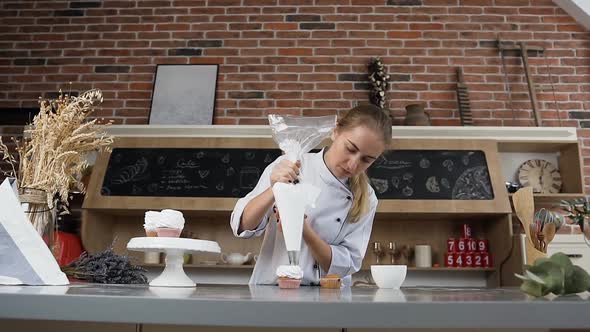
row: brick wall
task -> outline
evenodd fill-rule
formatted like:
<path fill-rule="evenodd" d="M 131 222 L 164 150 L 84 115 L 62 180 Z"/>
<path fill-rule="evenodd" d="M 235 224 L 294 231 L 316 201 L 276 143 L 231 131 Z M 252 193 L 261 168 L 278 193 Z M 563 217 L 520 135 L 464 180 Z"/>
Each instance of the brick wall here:
<path fill-rule="evenodd" d="M 532 125 L 532 116 L 524 74 L 520 60 L 514 54 L 506 53 L 506 77 L 495 41 L 524 41 L 547 51 L 529 53 L 534 79 L 539 85 L 538 95 L 544 126 L 577 126 L 586 147 L 590 142 L 590 112 L 590 34 L 550 0 L 213 0 L 133 1 L 17 1 L 3 0 L 0 5 L 0 107 L 36 107 L 38 95 L 52 95 L 60 88 L 77 91 L 94 87 L 103 89 L 106 101 L 96 114 L 117 123 L 146 124 L 148 116 L 156 64 L 220 64 L 220 70 L 214 124 L 262 124 L 269 112 L 309 115 L 332 114 L 368 100 L 367 65 L 371 57 L 381 56 L 391 76 L 391 88 L 387 95 L 398 125 L 402 122 L 404 104 L 425 102 L 434 125 L 459 125 L 455 88 L 455 67 L 462 66 L 468 85 L 475 125 Z M 21 128 L 6 126 L 0 128 L 0 135 L 16 135 Z M 585 164 L 590 165 L 590 148 L 584 148 Z M 586 185 L 590 188 L 590 168 L 586 168 Z M 511 94 L 506 93 L 505 78 L 510 81 Z"/>

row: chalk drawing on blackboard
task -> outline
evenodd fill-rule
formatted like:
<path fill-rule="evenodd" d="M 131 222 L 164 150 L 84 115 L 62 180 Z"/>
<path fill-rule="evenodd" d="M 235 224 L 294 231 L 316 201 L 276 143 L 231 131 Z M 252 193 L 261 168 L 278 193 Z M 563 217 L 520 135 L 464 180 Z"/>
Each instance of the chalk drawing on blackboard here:
<path fill-rule="evenodd" d="M 181 169 L 195 169 L 200 168 L 200 164 L 199 164 L 195 161 L 191 159 L 187 159 L 181 158 L 176 163 L 176 167 L 180 168 Z"/>
<path fill-rule="evenodd" d="M 436 193 L 440 192 L 440 187 L 437 180 L 435 176 L 432 176 L 428 178 L 425 185 L 426 185 L 426 187 L 429 192 Z"/>
<path fill-rule="evenodd" d="M 443 167 L 444 167 L 450 172 L 452 172 L 454 164 L 452 160 L 447 159 L 443 161 Z"/>
<path fill-rule="evenodd" d="M 142 193 L 142 188 L 134 184 L 132 186 L 132 192 L 134 195 L 138 195 Z"/>
<path fill-rule="evenodd" d="M 142 177 L 148 166 L 148 162 L 146 158 L 143 157 L 138 160 L 132 165 L 127 166 L 121 169 L 121 170 L 111 182 L 111 184 L 119 185 L 137 180 Z"/>
<path fill-rule="evenodd" d="M 204 190 L 208 189 L 208 186 L 200 184 L 192 185 L 188 184 L 190 185 L 185 185 L 182 187 L 175 188 L 176 190 L 180 190 L 183 188 L 190 190 Z"/>
<path fill-rule="evenodd" d="M 226 164 L 230 162 L 230 157 L 229 153 L 227 153 L 222 157 L 221 162 L 225 164 Z"/>
<path fill-rule="evenodd" d="M 245 189 L 253 189 L 256 185 L 259 179 L 260 175 L 260 170 L 256 167 L 243 167 L 240 171 L 240 188 Z"/>
<path fill-rule="evenodd" d="M 429 168 L 430 166 L 430 161 L 428 159 L 424 158 L 422 158 L 419 163 L 419 165 L 420 167 L 426 169 L 424 168 Z"/>
<path fill-rule="evenodd" d="M 155 193 L 159 189 L 159 185 L 155 183 L 154 183 L 147 185 L 147 191 L 151 193 Z"/>
<path fill-rule="evenodd" d="M 157 164 L 159 165 L 163 165 L 165 163 L 166 159 L 167 158 L 163 156 L 159 156 L 157 160 Z"/>
<path fill-rule="evenodd" d="M 391 180 L 393 187 L 398 188 L 399 188 L 400 182 L 400 178 L 395 176 L 391 178 Z"/>
<path fill-rule="evenodd" d="M 450 184 L 447 178 L 441 178 L 440 183 L 441 185 L 447 189 L 450 189 Z"/>
<path fill-rule="evenodd" d="M 198 153 L 197 151 L 196 157 L 197 159 L 201 159 L 205 157 L 205 152 L 203 151 L 199 151 Z"/>
<path fill-rule="evenodd" d="M 216 185 L 216 189 L 219 191 L 223 191 L 224 188 L 224 184 L 225 183 L 221 182 Z"/>
<path fill-rule="evenodd" d="M 380 168 L 394 170 L 400 169 L 409 168 L 413 165 L 412 164 L 411 162 L 396 160 L 391 161 L 387 159 L 384 155 L 382 155 L 374 162 L 373 166 L 376 168 Z"/>
<path fill-rule="evenodd" d="M 265 158 L 264 159 L 264 163 L 270 163 L 274 160 L 273 159 L 270 155 L 271 154 L 266 154 Z"/>
<path fill-rule="evenodd" d="M 459 176 L 453 188 L 452 195 L 452 199 L 493 199 L 493 194 L 491 186 L 489 182 L 489 174 L 486 166 L 476 166 L 478 167 L 473 167 L 466 170 Z"/>
<path fill-rule="evenodd" d="M 205 179 L 210 173 L 210 170 L 199 170 L 198 173 L 201 179 Z"/>
<path fill-rule="evenodd" d="M 381 194 L 387 191 L 388 189 L 388 181 L 385 179 L 374 178 L 370 178 L 371 184 L 372 182 L 373 187 L 377 193 Z"/>
<path fill-rule="evenodd" d="M 255 153 L 253 152 L 246 152 L 244 156 L 246 160 L 250 161 L 254 159 L 255 157 Z"/>
<path fill-rule="evenodd" d="M 414 177 L 415 176 L 411 173 L 408 172 L 404 173 L 402 177 L 404 181 L 412 182 Z"/>
<path fill-rule="evenodd" d="M 232 167 L 228 167 L 230 168 L 227 168 L 226 172 L 226 176 L 229 177 L 233 176 L 235 173 L 235 169 Z"/>
<path fill-rule="evenodd" d="M 407 197 L 408 197 L 412 196 L 414 192 L 413 188 L 412 188 L 408 186 L 407 186 L 402 189 L 402 194 Z"/>
<path fill-rule="evenodd" d="M 474 153 L 473 152 L 469 152 L 468 155 L 466 155 L 462 156 L 462 162 L 465 166 L 469 165 L 470 160 L 470 156 Z"/>

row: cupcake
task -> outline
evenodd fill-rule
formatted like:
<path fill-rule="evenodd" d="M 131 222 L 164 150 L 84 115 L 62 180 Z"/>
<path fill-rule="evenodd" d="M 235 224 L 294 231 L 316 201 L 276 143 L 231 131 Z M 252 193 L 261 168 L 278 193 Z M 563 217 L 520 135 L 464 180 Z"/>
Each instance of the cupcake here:
<path fill-rule="evenodd" d="M 165 209 L 160 212 L 160 222 L 156 230 L 158 237 L 179 237 L 184 227 L 185 221 L 182 212 L 174 210 L 169 209 Z"/>
<path fill-rule="evenodd" d="M 144 227 L 146 234 L 146 236 L 151 237 L 156 237 L 157 233 L 156 229 L 160 224 L 160 212 L 156 211 L 147 211 L 145 214 L 144 223 Z"/>
<path fill-rule="evenodd" d="M 276 273 L 278 277 L 278 282 L 279 288 L 288 289 L 299 288 L 303 275 L 303 271 L 299 266 L 295 265 L 296 266 L 290 265 L 282 265 L 277 268 Z"/>
<path fill-rule="evenodd" d="M 320 279 L 320 283 L 321 287 L 326 288 L 337 289 L 341 288 L 342 280 L 339 276 L 335 274 L 329 274 Z"/>

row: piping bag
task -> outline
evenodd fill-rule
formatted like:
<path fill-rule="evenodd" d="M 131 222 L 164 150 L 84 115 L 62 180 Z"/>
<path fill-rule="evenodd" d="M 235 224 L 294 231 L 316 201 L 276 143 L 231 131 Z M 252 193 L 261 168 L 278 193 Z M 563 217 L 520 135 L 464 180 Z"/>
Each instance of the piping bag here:
<path fill-rule="evenodd" d="M 316 186 L 305 182 L 302 172 L 303 163 L 300 168 L 299 184 L 289 183 L 275 183 L 272 188 L 275 199 L 275 204 L 280 213 L 283 233 L 290 265 L 299 265 L 299 259 L 305 211 L 309 207 L 313 208 L 321 190 Z M 304 117 L 284 116 L 271 113 L 268 117 L 274 140 L 285 154 L 287 159 L 294 163 L 301 160 L 302 155 L 318 145 L 332 132 L 336 124 L 336 116 Z"/>

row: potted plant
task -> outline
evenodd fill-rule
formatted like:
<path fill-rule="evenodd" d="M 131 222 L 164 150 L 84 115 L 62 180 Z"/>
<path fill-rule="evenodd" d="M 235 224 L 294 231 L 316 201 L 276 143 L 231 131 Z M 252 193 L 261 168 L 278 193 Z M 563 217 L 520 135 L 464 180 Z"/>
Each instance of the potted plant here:
<path fill-rule="evenodd" d="M 578 198 L 580 199 L 568 200 L 562 200 L 560 204 L 561 209 L 566 213 L 564 216 L 568 224 L 577 225 L 579 226 L 582 233 L 583 233 L 585 242 L 590 246 L 590 227 L 589 223 L 590 211 L 590 201 L 586 198 Z"/>

